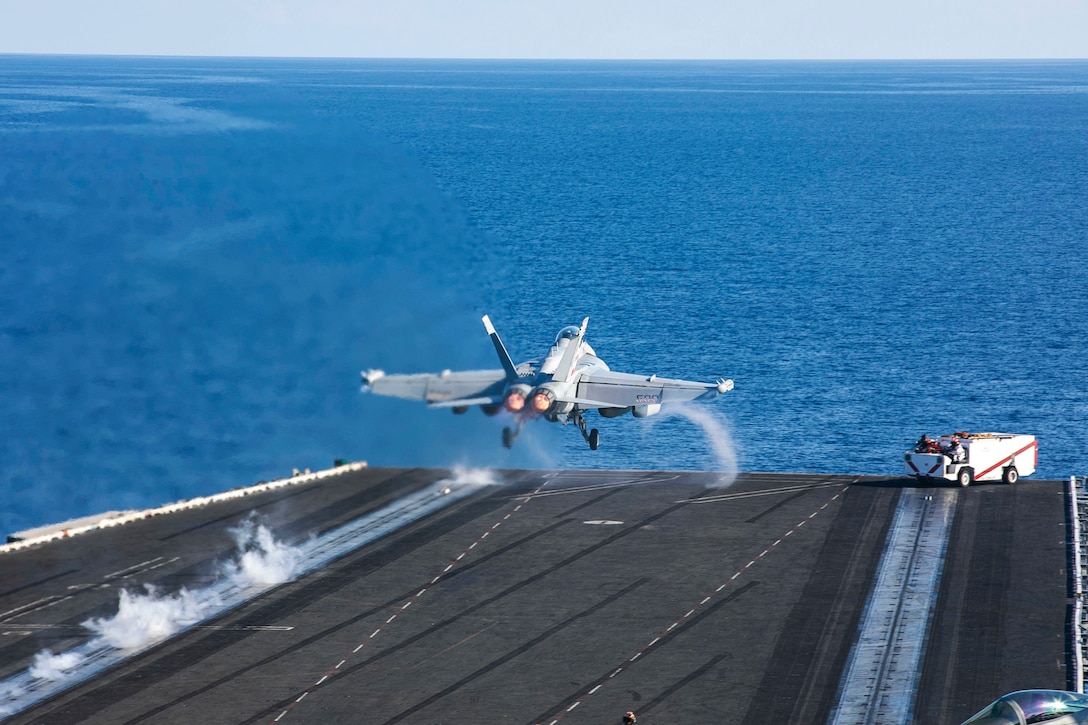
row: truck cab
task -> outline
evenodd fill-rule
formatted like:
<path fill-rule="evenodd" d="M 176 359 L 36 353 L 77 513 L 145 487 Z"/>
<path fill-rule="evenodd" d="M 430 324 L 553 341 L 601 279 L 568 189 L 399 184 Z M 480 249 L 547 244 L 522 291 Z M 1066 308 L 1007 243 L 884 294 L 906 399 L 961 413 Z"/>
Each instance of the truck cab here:
<path fill-rule="evenodd" d="M 911 450 L 904 453 L 904 472 L 907 476 L 923 479 L 944 479 L 965 487 L 976 481 L 1002 481 L 1007 484 L 1015 484 L 1019 477 L 1034 474 L 1037 464 L 1037 442 L 1035 436 L 1026 434 L 957 432 L 932 438 L 924 434 Z"/>

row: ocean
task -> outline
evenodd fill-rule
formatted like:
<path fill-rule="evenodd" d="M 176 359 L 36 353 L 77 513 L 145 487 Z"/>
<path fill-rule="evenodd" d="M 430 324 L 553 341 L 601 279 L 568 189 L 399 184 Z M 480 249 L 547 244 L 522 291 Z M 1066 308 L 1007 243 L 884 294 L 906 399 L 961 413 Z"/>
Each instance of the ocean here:
<path fill-rule="evenodd" d="M 328 60 L 0 56 L 0 533 L 102 511 L 150 506 L 324 467 L 341 457 L 377 465 L 720 470 L 733 454 L 740 470 L 898 474 L 904 451 L 921 435 L 965 430 L 1034 433 L 1040 442 L 1038 478 L 1086 474 L 1088 397 L 1088 62 L 645 62 Z M 591 452 L 573 427 L 535 423 L 508 452 L 499 445 L 503 420 L 472 411 L 462 416 L 359 392 L 360 369 L 417 372 L 498 367 L 479 317 L 489 313 L 515 360 L 542 356 L 560 327 L 590 317 L 587 339 L 613 370 L 701 380 L 734 378 L 737 389 L 699 408 L 713 417 L 707 428 L 684 416 L 589 421 L 601 430 L 601 449 Z"/>

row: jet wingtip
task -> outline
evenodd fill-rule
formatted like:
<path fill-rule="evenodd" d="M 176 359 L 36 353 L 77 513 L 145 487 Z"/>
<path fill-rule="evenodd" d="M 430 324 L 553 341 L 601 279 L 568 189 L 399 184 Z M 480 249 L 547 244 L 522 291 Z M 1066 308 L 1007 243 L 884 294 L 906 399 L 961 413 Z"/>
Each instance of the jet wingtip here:
<path fill-rule="evenodd" d="M 731 379 L 719 379 L 717 382 L 717 389 L 718 393 L 723 394 L 730 391 L 734 389 L 734 381 Z"/>
<path fill-rule="evenodd" d="M 361 378 L 364 385 L 369 386 L 373 384 L 376 381 L 385 376 L 384 371 L 379 369 L 371 369 L 367 370 L 361 371 Z"/>
<path fill-rule="evenodd" d="M 491 335 L 495 333 L 495 329 L 488 315 L 485 314 L 481 319 L 483 323 L 488 334 Z"/>

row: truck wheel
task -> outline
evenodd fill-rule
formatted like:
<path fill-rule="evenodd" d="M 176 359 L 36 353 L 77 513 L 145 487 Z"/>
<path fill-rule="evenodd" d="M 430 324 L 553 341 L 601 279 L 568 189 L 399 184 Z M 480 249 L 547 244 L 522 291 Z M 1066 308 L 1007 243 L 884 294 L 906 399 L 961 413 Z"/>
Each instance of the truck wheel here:
<path fill-rule="evenodd" d="M 1003 483 L 1011 485 L 1017 482 L 1019 477 L 1017 469 L 1013 466 L 1005 467 L 1003 474 Z"/>
<path fill-rule="evenodd" d="M 959 469 L 957 476 L 957 482 L 962 487 L 969 487 L 973 481 L 973 469 L 969 467 L 965 466 Z"/>

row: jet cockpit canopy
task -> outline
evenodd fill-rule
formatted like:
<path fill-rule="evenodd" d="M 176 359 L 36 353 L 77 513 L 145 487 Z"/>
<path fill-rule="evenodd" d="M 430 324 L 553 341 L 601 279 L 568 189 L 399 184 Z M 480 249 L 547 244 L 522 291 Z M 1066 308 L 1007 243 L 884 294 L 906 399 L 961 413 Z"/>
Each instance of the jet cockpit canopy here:
<path fill-rule="evenodd" d="M 555 340 L 555 345 L 558 345 L 561 340 L 571 340 L 577 337 L 580 331 L 579 327 L 573 325 L 569 325 L 562 328 L 558 333 Z"/>

